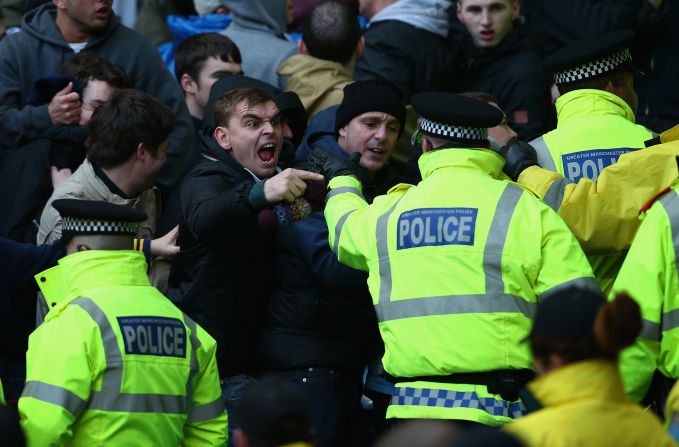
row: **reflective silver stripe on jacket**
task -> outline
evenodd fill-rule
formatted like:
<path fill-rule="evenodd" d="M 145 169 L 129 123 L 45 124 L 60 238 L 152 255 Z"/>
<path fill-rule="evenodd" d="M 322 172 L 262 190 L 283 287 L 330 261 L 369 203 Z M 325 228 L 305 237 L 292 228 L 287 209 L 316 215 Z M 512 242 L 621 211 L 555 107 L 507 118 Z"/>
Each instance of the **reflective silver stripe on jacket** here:
<path fill-rule="evenodd" d="M 76 417 L 86 404 L 85 400 L 69 390 L 59 386 L 53 385 L 39 381 L 28 381 L 25 385 L 21 397 L 24 398 L 29 397 L 57 405 L 63 408 Z"/>
<path fill-rule="evenodd" d="M 565 289 L 569 288 L 574 287 L 591 291 L 597 293 L 601 293 L 600 287 L 594 278 L 590 277 L 581 277 L 583 278 L 578 278 L 565 282 L 553 287 L 541 294 L 539 298 L 539 302 L 542 302 L 554 294 Z"/>
<path fill-rule="evenodd" d="M 481 398 L 473 391 L 464 392 L 447 390 L 423 388 L 405 387 L 396 386 L 390 404 L 394 406 L 422 406 L 444 408 L 465 408 L 482 410 L 495 417 L 520 418 L 528 412 L 521 401 L 511 402 L 500 399 L 496 399 L 491 397 Z"/>
<path fill-rule="evenodd" d="M 398 201 L 377 219 L 376 235 L 379 264 L 380 284 L 379 297 L 376 309 L 379 321 L 383 321 L 432 315 L 460 314 L 465 313 L 484 313 L 507 312 L 520 313 L 529 318 L 533 317 L 537 309 L 537 303 L 527 301 L 521 297 L 504 293 L 504 284 L 501 263 L 510 222 L 523 190 L 515 185 L 507 184 L 498 202 L 484 250 L 483 264 L 486 286 L 486 293 L 480 294 L 453 295 L 415 298 L 391 301 L 392 285 L 391 265 L 388 250 L 388 221 Z"/>
<path fill-rule="evenodd" d="M 342 230 L 345 223 L 350 214 L 357 210 L 351 210 L 343 215 L 338 221 L 335 228 L 335 234 L 334 243 L 332 248 L 334 253 L 338 254 L 339 241 Z"/>
<path fill-rule="evenodd" d="M 365 199 L 363 195 L 359 189 L 355 187 L 351 186 L 344 186 L 332 189 L 326 196 L 326 202 L 336 195 L 347 193 L 351 193 L 356 195 L 365 201 Z"/>
<path fill-rule="evenodd" d="M 187 422 L 192 423 L 204 422 L 215 418 L 223 414 L 226 410 L 224 403 L 221 397 L 212 402 L 205 404 L 201 404 L 192 406 L 189 411 Z"/>
<path fill-rule="evenodd" d="M 671 229 L 675 258 L 675 266 L 679 275 L 679 195 L 673 190 L 663 195 L 660 201 L 669 219 Z M 661 328 L 663 332 L 671 330 L 679 326 L 679 309 L 674 309 L 662 314 L 662 319 Z"/>
<path fill-rule="evenodd" d="M 536 151 L 538 164 L 545 169 L 557 172 L 556 166 L 551 154 L 544 140 L 543 135 L 533 140 L 529 143 Z"/>
<path fill-rule="evenodd" d="M 122 393 L 123 364 L 121 352 L 114 332 L 105 314 L 95 302 L 88 298 L 81 297 L 74 300 L 69 304 L 80 306 L 97 324 L 101 334 L 106 362 L 106 368 L 104 372 L 100 391 L 93 391 L 86 409 L 95 410 L 136 413 L 139 412 L 181 414 L 187 413 L 189 395 L 148 394 L 144 393 Z M 190 337 L 191 351 L 191 372 L 188 382 L 190 382 L 193 371 L 197 369 L 195 346 L 196 340 L 195 331 L 193 329 Z M 187 383 L 187 390 L 191 390 L 191 384 Z"/>
<path fill-rule="evenodd" d="M 564 177 L 553 182 L 550 186 L 543 200 L 551 208 L 556 211 L 559 209 L 563 201 L 563 197 L 565 192 L 566 185 L 574 183 L 568 179 Z"/>

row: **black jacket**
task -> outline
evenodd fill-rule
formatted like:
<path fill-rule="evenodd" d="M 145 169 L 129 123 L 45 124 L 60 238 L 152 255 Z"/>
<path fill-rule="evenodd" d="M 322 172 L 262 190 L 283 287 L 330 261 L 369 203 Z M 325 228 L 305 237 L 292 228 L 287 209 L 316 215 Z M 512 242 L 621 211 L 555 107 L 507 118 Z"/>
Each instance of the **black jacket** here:
<path fill-rule="evenodd" d="M 533 30 L 517 19 L 513 30 L 494 48 L 477 48 L 473 43 L 465 27 L 460 22 L 454 27 L 455 39 L 459 41 L 464 50 L 466 58 L 466 67 L 455 90 L 460 92 L 469 91 L 478 91 L 490 93 L 497 98 L 499 105 L 506 114 L 509 125 L 518 133 L 520 139 L 527 141 L 539 136 L 555 127 L 555 113 L 551 100 L 549 75 L 542 69 L 533 38 Z"/>
<path fill-rule="evenodd" d="M 277 235 L 276 289 L 268 305 L 259 349 L 260 363 L 265 370 L 284 371 L 312 367 L 319 367 L 338 370 L 349 373 L 361 374 L 366 363 L 371 357 L 377 354 L 379 338 L 375 313 L 367 286 L 367 273 L 349 268 L 339 263 L 328 245 L 328 232 L 323 213 L 319 210 L 304 219 L 278 228 Z"/>
<path fill-rule="evenodd" d="M 179 306 L 215 338 L 218 344 L 217 357 L 219 371 L 222 377 L 253 373 L 255 352 L 264 303 L 272 291 L 274 251 L 273 230 L 258 225 L 258 212 L 249 201 L 249 194 L 255 183 L 254 178 L 211 139 L 205 149 L 207 157 L 200 161 L 185 179 L 181 189 L 182 220 L 180 224 L 179 242 L 183 251 L 174 259 L 170 280 L 170 297 L 176 300 L 180 297 Z"/>
<path fill-rule="evenodd" d="M 363 55 L 357 61 L 353 80 L 380 79 L 390 81 L 397 86 L 405 103 L 409 103 L 412 95 L 419 92 L 445 89 L 460 70 L 462 62 L 461 54 L 454 42 L 399 21 L 390 20 L 373 23 L 365 33 L 365 49 Z"/>

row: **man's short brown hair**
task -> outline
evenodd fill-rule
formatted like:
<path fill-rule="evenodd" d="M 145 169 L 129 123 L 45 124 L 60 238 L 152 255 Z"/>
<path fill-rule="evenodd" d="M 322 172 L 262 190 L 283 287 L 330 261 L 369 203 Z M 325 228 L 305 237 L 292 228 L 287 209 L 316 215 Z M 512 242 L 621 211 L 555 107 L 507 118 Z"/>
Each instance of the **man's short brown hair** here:
<path fill-rule="evenodd" d="M 243 102 L 247 102 L 248 108 L 271 101 L 274 101 L 273 97 L 264 90 L 257 88 L 243 88 L 229 91 L 220 96 L 214 106 L 214 116 L 215 126 L 228 126 L 228 123 L 236 107 Z"/>

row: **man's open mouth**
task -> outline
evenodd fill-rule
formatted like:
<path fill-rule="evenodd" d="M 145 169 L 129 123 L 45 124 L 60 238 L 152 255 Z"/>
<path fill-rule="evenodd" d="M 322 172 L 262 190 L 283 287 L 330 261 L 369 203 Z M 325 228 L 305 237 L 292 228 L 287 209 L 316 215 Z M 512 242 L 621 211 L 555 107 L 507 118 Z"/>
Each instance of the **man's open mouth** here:
<path fill-rule="evenodd" d="M 271 162 L 274 158 L 276 147 L 275 143 L 270 143 L 264 145 L 259 148 L 258 152 L 258 156 L 261 160 L 265 162 Z"/>

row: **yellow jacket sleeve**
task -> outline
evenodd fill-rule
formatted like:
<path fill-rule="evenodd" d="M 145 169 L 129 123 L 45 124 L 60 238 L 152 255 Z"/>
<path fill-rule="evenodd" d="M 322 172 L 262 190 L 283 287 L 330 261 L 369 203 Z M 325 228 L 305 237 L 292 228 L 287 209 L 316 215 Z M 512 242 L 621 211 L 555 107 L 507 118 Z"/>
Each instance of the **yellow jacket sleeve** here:
<path fill-rule="evenodd" d="M 215 354 L 216 350 L 216 341 L 201 328 L 197 326 L 197 335 L 201 345 L 196 351 L 198 366 L 198 371 L 193 380 L 193 387 L 187 421 L 184 427 L 184 440 L 183 445 L 187 447 L 200 446 L 226 446 L 227 436 L 228 418 L 222 396 Z"/>
<path fill-rule="evenodd" d="M 622 352 L 619 362 L 626 393 L 632 400 L 639 402 L 646 394 L 650 385 L 654 371 L 658 368 L 662 338 L 666 335 L 661 332 L 663 310 L 667 313 L 669 304 L 678 291 L 676 263 L 669 220 L 661 204 L 656 202 L 644 219 L 612 289 L 610 299 L 620 292 L 626 292 L 640 304 L 643 322 L 643 329 L 641 334 L 633 345 Z"/>
<path fill-rule="evenodd" d="M 622 155 L 617 163 L 604 169 L 596 181 L 582 178 L 578 183 L 572 183 L 559 174 L 536 166 L 528 168 L 519 176 L 518 182 L 532 189 L 562 217 L 576 236 L 586 254 L 594 254 L 618 252 L 628 249 L 639 226 L 638 214 L 640 209 L 657 194 L 672 183 L 679 175 L 676 158 L 679 154 L 679 140 Z"/>
<path fill-rule="evenodd" d="M 101 338 L 98 331 L 88 322 L 89 318 L 82 318 L 82 311 L 72 305 L 62 310 L 58 318 L 47 319 L 29 338 L 29 345 L 27 353 L 27 367 L 26 384 L 19 402 L 21 425 L 27 439 L 27 445 L 34 447 L 60 445 L 68 445 L 73 436 L 72 426 L 78 413 L 83 409 L 90 395 L 93 377 L 97 374 L 91 368 L 90 347 Z"/>

